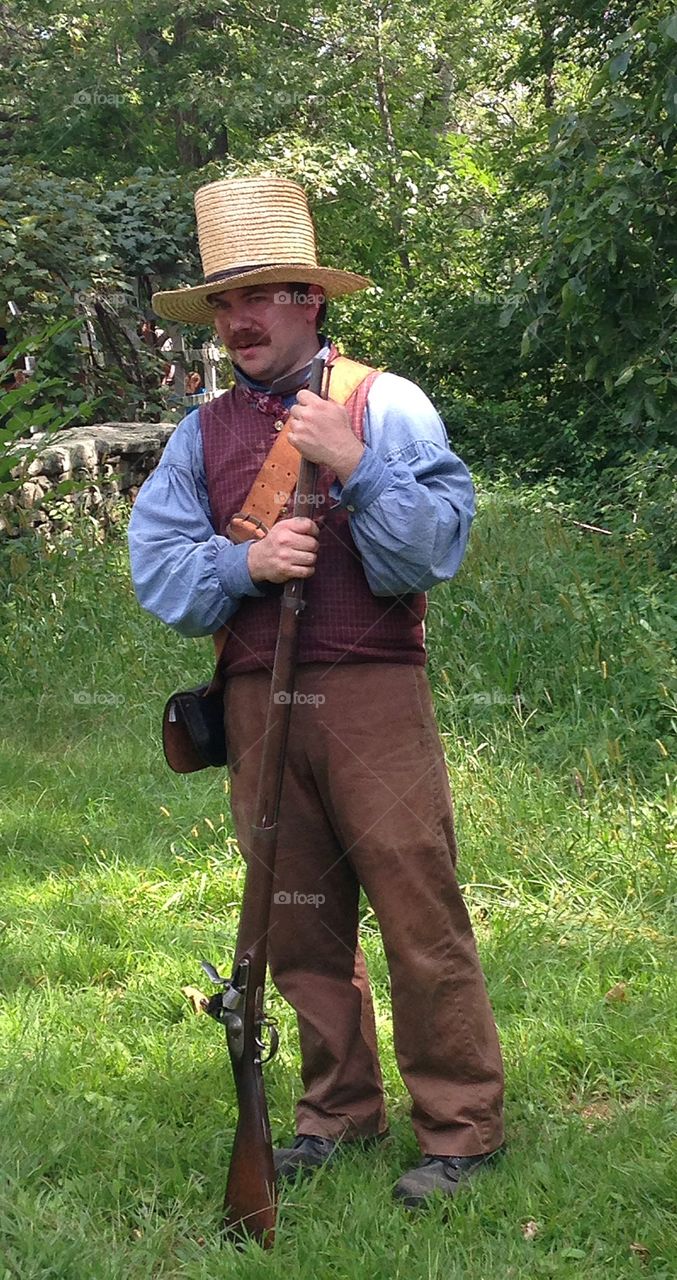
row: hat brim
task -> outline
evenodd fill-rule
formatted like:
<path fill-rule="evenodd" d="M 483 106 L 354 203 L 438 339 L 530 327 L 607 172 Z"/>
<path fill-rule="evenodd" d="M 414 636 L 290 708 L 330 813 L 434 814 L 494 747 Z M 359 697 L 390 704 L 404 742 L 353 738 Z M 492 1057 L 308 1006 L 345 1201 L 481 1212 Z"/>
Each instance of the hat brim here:
<path fill-rule="evenodd" d="M 214 323 L 215 309 L 206 300 L 208 295 L 264 283 L 284 283 L 288 282 L 311 283 L 320 285 L 328 298 L 350 294 L 365 288 L 373 287 L 373 281 L 356 273 L 330 268 L 283 264 L 254 270 L 248 269 L 241 274 L 229 275 L 226 280 L 154 294 L 151 300 L 152 307 L 156 314 L 165 319 L 191 324 Z"/>

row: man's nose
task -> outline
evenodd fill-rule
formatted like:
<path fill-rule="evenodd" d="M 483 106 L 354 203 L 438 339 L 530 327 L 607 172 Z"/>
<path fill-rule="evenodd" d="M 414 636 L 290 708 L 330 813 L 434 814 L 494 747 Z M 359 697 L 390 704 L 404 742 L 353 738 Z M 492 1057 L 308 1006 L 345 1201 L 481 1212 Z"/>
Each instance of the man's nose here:
<path fill-rule="evenodd" d="M 254 323 L 253 318 L 245 308 L 236 312 L 232 311 L 222 317 L 222 322 L 226 332 L 235 336 L 243 331 L 258 327 Z"/>

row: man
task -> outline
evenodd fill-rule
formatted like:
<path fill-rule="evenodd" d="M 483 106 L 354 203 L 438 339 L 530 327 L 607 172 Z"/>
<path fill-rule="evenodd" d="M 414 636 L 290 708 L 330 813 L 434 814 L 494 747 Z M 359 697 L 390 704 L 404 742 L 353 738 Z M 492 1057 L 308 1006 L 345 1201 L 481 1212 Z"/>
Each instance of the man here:
<path fill-rule="evenodd" d="M 453 576 L 461 563 L 474 510 L 472 482 L 465 466 L 449 447 L 441 420 L 422 390 L 403 378 L 355 366 L 361 379 L 345 404 L 320 398 L 306 389 L 311 359 L 320 351 L 331 369 L 339 368 L 335 346 L 316 330 L 328 297 L 369 286 L 366 278 L 318 265 L 312 223 L 303 191 L 285 179 L 259 178 L 210 183 L 195 194 L 205 284 L 155 296 L 154 308 L 167 319 L 213 322 L 234 363 L 235 388 L 183 419 L 136 500 L 129 533 L 133 578 L 140 603 L 185 636 L 225 633 L 226 683 L 224 701 L 234 823 L 245 853 L 253 814 L 278 618 L 280 584 L 297 576 L 308 580 L 280 815 L 274 898 L 268 942 L 271 977 L 298 1014 L 304 1093 L 297 1106 L 297 1139 L 274 1156 L 279 1177 L 305 1174 L 334 1159 L 349 1141 L 377 1139 L 387 1131 L 371 996 L 358 936 L 358 896 L 362 886 L 378 917 L 391 978 L 394 1042 L 400 1071 L 412 1099 L 412 1122 L 424 1159 L 395 1185 L 395 1198 L 415 1209 L 436 1191 L 451 1195 L 502 1146 L 502 1070 L 499 1046 L 467 913 L 455 876 L 456 846 L 448 778 L 425 671 L 425 590 Z M 307 517 L 289 518 L 285 492 L 262 528 L 242 510 L 278 433 L 285 431 L 296 453 L 320 465 L 317 505 Z"/>

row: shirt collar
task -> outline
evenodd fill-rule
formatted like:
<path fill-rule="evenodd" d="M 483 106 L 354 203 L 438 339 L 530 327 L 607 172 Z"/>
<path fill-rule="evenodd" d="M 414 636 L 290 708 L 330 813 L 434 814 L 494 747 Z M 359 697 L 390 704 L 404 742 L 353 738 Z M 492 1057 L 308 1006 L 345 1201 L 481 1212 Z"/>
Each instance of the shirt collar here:
<path fill-rule="evenodd" d="M 280 397 L 292 395 L 309 381 L 311 370 L 312 359 L 304 368 L 296 370 L 275 380 L 269 385 L 249 378 L 237 365 L 233 364 L 233 368 L 236 382 L 241 383 L 255 391 Z M 324 335 L 319 335 L 321 345 L 313 359 L 321 355 L 326 360 L 331 348 L 330 340 Z"/>

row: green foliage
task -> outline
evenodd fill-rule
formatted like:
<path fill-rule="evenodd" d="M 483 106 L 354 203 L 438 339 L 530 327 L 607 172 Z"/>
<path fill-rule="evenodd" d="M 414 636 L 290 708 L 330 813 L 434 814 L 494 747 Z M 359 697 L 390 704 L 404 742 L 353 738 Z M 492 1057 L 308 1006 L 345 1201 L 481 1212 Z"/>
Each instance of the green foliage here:
<path fill-rule="evenodd" d="M 158 276 L 170 287 L 186 276 L 198 276 L 199 258 L 193 207 L 193 192 L 177 175 L 156 174 L 150 168 L 140 168 L 130 177 L 119 181 L 111 188 L 102 192 L 97 208 L 98 216 L 106 234 L 111 251 L 125 278 L 141 277 L 146 281 Z"/>
<path fill-rule="evenodd" d="M 677 174 L 674 149 L 677 142 L 677 33 L 666 3 L 648 5 L 632 25 L 610 42 L 610 57 L 592 81 L 587 100 L 580 109 L 568 111 L 553 124 L 544 160 L 543 187 L 547 202 L 537 254 L 519 275 L 501 319 L 504 326 L 523 326 L 521 353 L 528 365 L 531 353 L 549 365 L 558 382 L 554 396 L 555 409 L 570 403 L 559 451 L 551 453 L 551 461 L 564 465 L 573 448 L 588 467 L 617 463 L 630 449 L 660 447 L 673 441 L 677 407 L 677 348 L 675 254 L 677 250 L 673 195 Z"/>
<path fill-rule="evenodd" d="M 33 338 L 26 339 L 12 348 L 0 363 L 0 385 L 10 376 L 20 357 L 28 354 L 35 355 L 39 362 L 35 373 L 22 384 L 2 393 L 0 404 L 0 495 L 15 492 L 22 482 L 23 475 L 11 475 L 21 462 L 23 471 L 35 456 L 39 447 L 30 443 L 31 432 L 39 432 L 41 437 L 39 448 L 43 447 L 55 432 L 71 424 L 76 416 L 81 419 L 95 413 L 95 404 L 79 404 L 58 410 L 57 404 L 65 404 L 68 388 L 61 378 L 45 378 L 43 371 L 52 344 L 75 325 L 76 321 L 60 320 L 46 326 Z M 21 445 L 20 453 L 16 452 L 16 445 Z"/>
<path fill-rule="evenodd" d="M 609 468 L 670 447 L 677 416 L 675 354 L 675 169 L 677 30 L 669 0 L 569 0 L 382 3 L 341 0 L 329 8 L 295 0 L 284 7 L 235 0 L 224 13 L 203 1 L 189 10 L 153 0 L 83 9 L 78 0 L 47 16 L 34 0 L 14 0 L 3 16 L 7 57 L 4 79 L 10 122 L 0 140 L 15 163 L 0 170 L 0 193 L 5 199 L 2 290 L 24 311 L 16 339 L 55 314 L 88 316 L 78 338 L 65 335 L 59 359 L 70 399 L 98 396 L 106 416 L 155 417 L 162 412 L 157 358 L 129 338 L 153 291 L 196 281 L 201 273 L 192 209 L 192 191 L 203 182 L 240 174 L 272 172 L 298 179 L 309 193 L 317 220 L 322 261 L 359 270 L 375 280 L 376 290 L 332 305 L 329 326 L 347 350 L 419 381 L 439 406 L 458 450 L 486 472 L 522 477 L 579 476 L 593 488 Z M 186 336 L 197 344 L 208 335 L 198 330 Z"/>
<path fill-rule="evenodd" d="M 120 248 L 117 223 L 115 233 L 109 227 L 115 213 L 114 202 L 104 219 L 99 193 L 83 181 L 73 180 L 66 182 L 36 170 L 19 169 L 8 165 L 0 169 L 3 237 L 0 250 L 2 300 L 14 302 L 21 316 L 6 323 L 11 340 L 29 339 L 56 315 L 71 322 L 55 332 L 40 361 L 42 375 L 61 379 L 60 407 L 76 408 L 95 398 L 103 419 L 143 416 L 157 417 L 163 404 L 158 393 L 161 364 L 154 355 L 131 339 L 140 312 Z M 157 211 L 148 209 L 146 235 Z"/>
<path fill-rule="evenodd" d="M 677 473 L 677 448 L 673 447 L 649 450 L 638 456 L 630 454 L 621 460 L 621 465 L 608 473 L 605 502 L 600 503 L 600 514 L 604 520 L 607 512 L 617 519 L 619 511 L 623 511 L 628 522 L 641 531 L 646 531 L 660 567 L 667 570 L 677 563 L 677 487 L 675 480 Z"/>
<path fill-rule="evenodd" d="M 575 483 L 569 478 L 549 486 L 560 507 L 580 521 L 607 527 L 613 532 L 633 541 L 648 544 L 660 569 L 671 569 L 677 561 L 677 448 L 668 446 L 661 449 L 645 450 L 638 454 L 629 453 L 621 459 L 618 466 L 606 468 L 599 477 L 582 476 Z"/>

